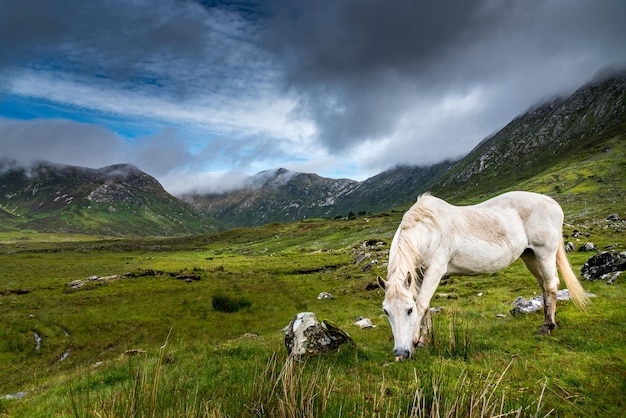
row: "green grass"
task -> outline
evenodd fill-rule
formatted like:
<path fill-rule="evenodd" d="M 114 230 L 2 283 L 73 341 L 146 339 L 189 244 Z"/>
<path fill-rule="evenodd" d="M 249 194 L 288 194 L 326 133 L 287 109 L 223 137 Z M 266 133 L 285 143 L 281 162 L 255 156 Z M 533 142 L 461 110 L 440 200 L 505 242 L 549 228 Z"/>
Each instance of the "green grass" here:
<path fill-rule="evenodd" d="M 500 273 L 470 278 L 453 277 L 443 281 L 437 293 L 458 294 L 458 299 L 434 298 L 431 305 L 445 308 L 434 316 L 434 342 L 407 362 L 393 363 L 391 330 L 381 311 L 382 291 L 365 289 L 385 269 L 376 267 L 364 273 L 354 262 L 353 248 L 370 239 L 390 243 L 402 213 L 392 213 L 350 220 L 309 220 L 288 224 L 276 223 L 253 229 L 241 228 L 215 234 L 173 238 L 112 239 L 97 237 L 5 232 L 0 237 L 0 416 L 18 417 L 81 416 L 196 416 L 200 417 L 249 416 L 383 417 L 408 416 L 621 416 L 626 407 L 626 385 L 624 283 L 583 282 L 584 289 L 598 295 L 585 313 L 567 302 L 560 302 L 556 311 L 559 326 L 552 337 L 535 336 L 543 315 L 512 317 L 508 313 L 516 296 L 531 297 L 540 290 L 520 261 Z M 626 214 L 625 200 L 610 200 L 614 192 L 623 193 L 623 169 L 598 161 L 579 161 L 572 171 L 566 165 L 537 177 L 522 188 L 549 192 L 565 206 L 568 240 L 574 229 L 587 232 L 598 247 L 615 243 L 625 246 L 623 226 L 606 224 L 608 213 Z M 356 344 L 339 352 L 297 362 L 287 357 L 281 330 L 300 311 L 312 311 L 347 331 Z M 214 308 L 213 301 L 219 296 L 246 305 L 233 313 Z M 75 291 L 67 283 L 93 276 L 120 276 L 104 282 L 88 282 Z M 357 316 L 370 317 L 378 328 L 362 330 L 352 324 Z M 591 254 L 578 252 L 568 255 L 576 272 Z M 613 182 L 595 181 L 589 166 L 603 179 L 614 169 Z M 624 145 L 617 142 L 610 157 L 619 162 Z M 322 290 L 335 294 L 335 300 L 317 300 Z M 5 399 L 3 395 L 28 392 L 21 400 Z M 555 190 L 554 177 L 561 179 L 561 190 Z M 35 333 L 42 336 L 40 347 L 36 350 Z"/>

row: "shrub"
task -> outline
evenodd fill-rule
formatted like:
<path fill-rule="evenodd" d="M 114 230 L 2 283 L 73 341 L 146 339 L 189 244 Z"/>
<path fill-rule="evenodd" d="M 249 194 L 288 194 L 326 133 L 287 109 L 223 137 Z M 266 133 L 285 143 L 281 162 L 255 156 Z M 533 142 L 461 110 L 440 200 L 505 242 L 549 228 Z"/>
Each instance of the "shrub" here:
<path fill-rule="evenodd" d="M 217 311 L 228 313 L 236 312 L 240 310 L 251 306 L 251 302 L 243 297 L 235 298 L 225 295 L 215 295 L 212 299 L 212 304 L 213 308 Z"/>

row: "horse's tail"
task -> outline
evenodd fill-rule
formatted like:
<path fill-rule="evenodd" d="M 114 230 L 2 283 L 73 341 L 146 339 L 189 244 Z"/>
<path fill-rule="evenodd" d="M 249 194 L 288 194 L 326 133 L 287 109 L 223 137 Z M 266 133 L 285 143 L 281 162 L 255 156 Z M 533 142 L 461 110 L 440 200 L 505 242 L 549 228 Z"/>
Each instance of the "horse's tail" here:
<path fill-rule="evenodd" d="M 560 239 L 560 244 L 557 250 L 556 259 L 557 268 L 561 273 L 569 292 L 570 297 L 574 303 L 580 308 L 585 309 L 589 301 L 589 299 L 572 269 L 570 264 L 567 258 L 563 242 Z"/>

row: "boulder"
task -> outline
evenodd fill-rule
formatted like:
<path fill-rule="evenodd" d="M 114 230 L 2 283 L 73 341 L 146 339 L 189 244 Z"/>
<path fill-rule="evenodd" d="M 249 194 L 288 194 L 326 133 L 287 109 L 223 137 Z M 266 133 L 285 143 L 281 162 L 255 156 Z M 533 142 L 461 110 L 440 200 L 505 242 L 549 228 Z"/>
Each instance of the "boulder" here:
<path fill-rule="evenodd" d="M 513 302 L 514 308 L 510 310 L 510 314 L 514 316 L 520 314 L 527 314 L 538 311 L 543 309 L 544 303 L 543 296 L 539 295 L 527 300 L 521 296 L 520 296 Z M 557 290 L 557 301 L 570 300 L 569 292 L 567 289 Z M 590 297 L 595 297 L 595 295 L 590 293 L 585 294 Z"/>
<path fill-rule="evenodd" d="M 335 299 L 334 295 L 328 292 L 321 292 L 318 296 L 317 298 L 318 300 L 329 299 Z"/>
<path fill-rule="evenodd" d="M 612 283 L 620 275 L 616 273 L 626 270 L 626 252 L 619 252 L 611 250 L 599 253 L 588 259 L 583 265 L 581 269 L 582 276 L 587 280 L 608 280 Z"/>
<path fill-rule="evenodd" d="M 585 252 L 598 251 L 598 249 L 593 243 L 589 242 L 587 242 L 579 248 L 578 252 Z"/>
<path fill-rule="evenodd" d="M 611 213 L 613 214 L 608 215 L 607 220 L 612 222 L 616 222 L 620 221 L 620 215 L 616 213 Z"/>
<path fill-rule="evenodd" d="M 295 315 L 284 330 L 285 334 L 285 346 L 290 355 L 299 357 L 304 355 L 309 356 L 314 356 L 328 352 L 337 352 L 343 344 L 354 343 L 348 334 L 335 325 L 328 321 L 319 321 L 313 312 L 302 312 Z"/>

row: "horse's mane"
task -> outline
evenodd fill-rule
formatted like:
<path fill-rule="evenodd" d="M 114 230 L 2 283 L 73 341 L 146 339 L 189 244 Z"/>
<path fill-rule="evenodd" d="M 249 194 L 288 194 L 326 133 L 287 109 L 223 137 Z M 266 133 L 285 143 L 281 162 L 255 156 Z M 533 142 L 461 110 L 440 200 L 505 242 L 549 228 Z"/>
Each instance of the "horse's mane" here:
<path fill-rule="evenodd" d="M 428 248 L 424 248 L 426 240 L 424 234 L 436 228 L 440 228 L 440 224 L 434 210 L 428 206 L 428 201 L 432 202 L 433 197 L 430 194 L 426 193 L 419 196 L 417 201 L 404 215 L 395 238 L 395 251 L 391 250 L 388 266 L 388 278 L 397 283 L 403 283 L 408 274 L 412 277 L 411 285 L 411 290 L 415 298 L 421 283 L 421 277 L 424 267 L 422 252 Z M 420 275 L 415 275 L 418 270 Z M 397 291 L 397 288 L 391 291 Z"/>

